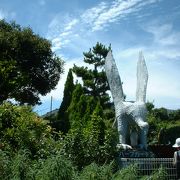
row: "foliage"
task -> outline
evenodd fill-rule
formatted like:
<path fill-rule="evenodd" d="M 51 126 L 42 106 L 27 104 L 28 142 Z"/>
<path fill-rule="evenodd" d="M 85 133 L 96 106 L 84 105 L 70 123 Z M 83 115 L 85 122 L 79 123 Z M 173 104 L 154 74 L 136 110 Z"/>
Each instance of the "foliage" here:
<path fill-rule="evenodd" d="M 179 138 L 180 126 L 180 120 L 179 122 L 177 121 L 172 122 L 174 121 L 170 122 L 172 123 L 163 123 L 162 125 L 163 129 L 162 127 L 159 133 L 159 143 L 162 144 L 170 144 L 168 143 L 174 144 L 176 139 Z"/>
<path fill-rule="evenodd" d="M 72 94 L 75 88 L 75 86 L 73 82 L 73 76 L 71 68 L 68 73 L 67 78 L 65 84 L 64 90 L 64 94 L 62 102 L 58 111 L 57 119 L 56 121 L 52 121 L 52 126 L 56 128 L 56 131 L 60 131 L 64 133 L 67 133 L 70 128 L 69 120 L 68 115 L 68 111 L 67 113 L 68 108 L 70 105 L 72 98 Z"/>
<path fill-rule="evenodd" d="M 11 152 L 12 154 L 17 152 L 18 150 L 23 149 L 28 149 L 33 157 L 39 156 L 42 157 L 46 156 L 50 153 L 54 151 L 56 149 L 53 149 L 53 143 L 55 146 L 55 143 L 51 135 L 52 129 L 51 127 L 47 125 L 47 123 L 36 115 L 29 106 L 16 106 L 9 103 L 5 103 L 0 106 L 0 138 L 1 144 L 0 148 L 3 150 L 7 150 Z"/>
<path fill-rule="evenodd" d="M 137 171 L 137 165 L 132 164 L 132 165 L 127 166 L 127 167 L 122 169 L 118 171 L 114 174 L 114 178 L 112 179 L 117 180 L 124 179 L 129 180 L 133 180 L 137 179 L 138 172 Z"/>
<path fill-rule="evenodd" d="M 5 151 L 1 151 L 0 149 L 0 162 L 1 166 L 0 173 L 0 178 L 5 179 L 3 180 L 14 179 L 21 179 L 23 180 L 27 178 L 31 167 L 30 167 L 32 162 L 31 161 L 29 158 L 29 152 L 26 150 L 21 150 L 16 153 L 15 156 L 10 155 L 10 154 Z"/>
<path fill-rule="evenodd" d="M 0 179 L 44 179 L 50 180 L 53 179 L 73 179 L 77 180 L 86 179 L 110 179 L 114 180 L 123 179 L 137 179 L 137 170 L 136 166 L 129 166 L 125 169 L 121 169 L 116 172 L 115 173 L 114 164 L 110 162 L 113 160 L 116 154 L 116 139 L 117 137 L 115 132 L 111 127 L 112 124 L 104 117 L 103 109 L 98 101 L 89 119 L 85 124 L 72 129 L 64 136 L 56 141 L 53 140 L 51 135 L 52 131 L 49 126 L 33 113 L 30 107 L 24 106 L 16 106 L 9 103 L 6 103 L 0 106 L 0 136 L 1 140 L 0 157 Z M 166 173 L 162 167 L 150 176 L 148 178 L 155 179 L 164 179 Z M 147 179 L 147 176 L 142 178 Z"/>
<path fill-rule="evenodd" d="M 169 112 L 169 119 L 175 121 L 176 121 L 180 120 L 180 109 L 172 111 Z"/>
<path fill-rule="evenodd" d="M 62 102 L 60 108 L 59 107 L 58 117 L 63 116 L 64 114 L 67 110 L 71 102 L 72 96 L 73 91 L 75 87 L 73 80 L 73 76 L 72 71 L 70 68 L 69 70 L 65 84 L 64 90 L 64 94 Z"/>
<path fill-rule="evenodd" d="M 93 112 L 95 107 L 96 107 L 97 101 L 93 98 L 95 97 L 85 95 L 82 86 L 79 84 L 77 84 L 75 90 L 73 91 L 71 104 L 70 105 L 67 111 L 68 116 L 70 123 L 70 125 L 71 129 L 78 128 L 76 127 L 82 126 L 86 126 L 88 121 L 90 121 L 90 118 Z"/>
<path fill-rule="evenodd" d="M 27 150 L 22 150 L 18 152 L 15 156 L 10 156 L 8 152 L 4 152 L 0 150 L 0 179 L 7 180 L 17 179 L 28 180 L 42 180 L 40 179 L 47 180 L 65 180 L 63 179 L 70 180 L 112 180 L 127 179 L 131 180 L 140 179 L 145 180 L 150 179 L 155 180 L 159 179 L 162 180 L 166 179 L 166 175 L 165 168 L 161 167 L 148 176 L 143 176 L 139 175 L 137 169 L 137 165 L 130 165 L 125 168 L 115 171 L 115 164 L 113 161 L 107 164 L 99 165 L 93 162 L 89 165 L 85 167 L 79 172 L 73 165 L 70 160 L 61 155 L 61 153 L 57 153 L 56 155 L 51 155 L 46 159 L 41 159 L 41 158 L 34 160 L 31 159 Z"/>
<path fill-rule="evenodd" d="M 90 52 L 84 52 L 84 62 L 94 67 L 92 69 L 88 69 L 88 67 L 83 67 L 85 66 L 79 67 L 75 65 L 74 64 L 73 71 L 77 76 L 82 78 L 83 84 L 84 93 L 92 96 L 96 99 L 99 99 L 101 103 L 102 106 L 105 107 L 108 105 L 109 101 L 109 96 L 107 92 L 108 89 L 109 91 L 109 86 L 107 80 L 105 72 L 103 69 L 103 66 L 105 62 L 105 56 L 106 58 L 108 52 L 111 48 L 112 47 L 107 48 L 103 45 L 101 43 L 97 43 L 93 48 L 88 51 Z"/>
<path fill-rule="evenodd" d="M 171 143 L 171 146 L 175 141 L 177 137 L 178 139 L 178 135 L 180 131 L 180 124 L 178 120 L 179 119 L 180 121 L 179 110 L 173 110 L 175 111 L 164 109 L 166 108 L 154 108 L 154 106 L 153 104 L 148 102 L 147 104 L 148 114 L 147 118 L 148 120 L 149 126 L 148 139 L 150 144 L 167 144 Z"/>
<path fill-rule="evenodd" d="M 147 110 L 149 113 L 153 111 L 152 110 L 154 109 L 154 104 L 150 102 L 147 102 L 146 105 Z"/>
<path fill-rule="evenodd" d="M 104 115 L 104 111 L 100 103 L 99 99 L 97 99 L 93 96 L 84 94 L 84 90 L 81 84 L 76 84 L 75 90 L 73 91 L 72 98 L 70 105 L 67 111 L 68 117 L 70 124 L 70 129 L 68 133 L 64 138 L 65 143 L 63 147 L 64 154 L 80 169 L 93 162 L 96 162 L 97 164 L 101 164 L 109 162 L 114 158 L 116 150 L 116 145 L 117 135 L 115 130 L 111 128 L 111 123 Z"/>
<path fill-rule="evenodd" d="M 145 176 L 140 179 L 142 180 L 166 180 L 167 178 L 166 179 L 167 173 L 163 167 L 161 166 L 160 168 L 156 170 L 149 176 Z"/>
<path fill-rule="evenodd" d="M 80 174 L 78 178 L 78 180 L 112 180 L 113 174 L 113 163 L 111 162 L 110 164 L 106 165 L 98 166 L 96 163 L 92 163 L 84 168 Z"/>
<path fill-rule="evenodd" d="M 76 173 L 75 172 L 75 168 L 73 167 L 71 162 L 59 154 L 55 155 L 57 156 L 52 156 L 43 162 L 42 165 L 35 176 L 36 176 L 36 179 L 51 180 L 72 180 L 74 176 L 75 178 Z"/>
<path fill-rule="evenodd" d="M 116 151 L 116 133 L 111 127 L 110 122 L 103 117 L 103 111 L 101 106 L 99 102 L 95 105 L 95 101 L 93 101 L 93 97 L 88 96 L 84 95 L 80 95 L 80 100 L 76 104 L 76 108 L 73 108 L 73 111 L 71 111 L 70 122 L 72 122 L 71 128 L 69 132 L 65 137 L 64 149 L 65 155 L 67 155 L 78 168 L 81 169 L 87 165 L 93 162 L 100 164 L 106 163 L 113 159 Z M 80 89 L 82 90 L 80 85 L 79 87 Z"/>
<path fill-rule="evenodd" d="M 10 173 L 10 170 L 9 165 L 10 161 L 8 157 L 7 153 L 6 153 L 0 149 L 0 179 L 7 179 L 7 177 Z"/>
<path fill-rule="evenodd" d="M 73 91 L 72 98 L 70 105 L 68 108 L 67 112 L 68 116 L 68 117 L 70 124 L 71 129 L 76 128 L 78 126 L 80 126 L 80 122 L 83 115 L 85 114 L 86 106 L 87 103 L 83 94 L 84 93 L 83 90 L 82 86 L 79 84 L 77 84 L 75 90 Z"/>
<path fill-rule="evenodd" d="M 29 165 L 27 165 L 31 162 L 30 161 L 28 157 L 28 154 L 27 153 L 29 152 L 21 151 L 19 152 L 18 152 L 11 162 L 10 165 L 10 170 L 11 172 L 10 179 L 22 179 L 22 180 L 26 178 L 26 176 L 28 173 Z"/>
<path fill-rule="evenodd" d="M 77 166 L 79 170 L 93 162 L 95 162 L 102 165 L 102 164 L 110 162 L 114 157 L 116 152 L 117 135 L 115 131 L 111 128 L 111 124 L 106 120 L 100 117 L 101 111 L 100 103 L 98 103 L 94 111 L 87 122 L 85 124 L 81 123 L 81 119 L 79 119 L 79 125 L 74 127 L 77 127 L 69 130 L 71 131 L 65 136 L 64 151 L 65 155 L 69 157 L 76 166 Z"/>
<path fill-rule="evenodd" d="M 165 121 L 169 120 L 168 111 L 168 110 L 164 108 L 160 108 L 158 109 L 154 109 L 153 113 L 156 118 L 162 120 L 160 121 Z"/>
<path fill-rule="evenodd" d="M 19 151 L 15 156 L 11 157 L 9 157 L 6 155 L 4 159 L 2 157 L 4 152 L 0 151 L 0 163 L 1 167 L 0 172 L 0 179 L 8 180 L 11 179 L 11 180 L 16 179 L 20 179 L 24 180 L 29 179 L 33 180 L 31 179 L 41 180 L 39 179 L 48 180 L 63 180 L 65 179 L 70 180 L 75 178 L 77 173 L 72 165 L 72 163 L 64 157 L 59 154 L 50 156 L 46 159 L 42 159 L 32 160 L 30 159 L 27 151 L 23 150 L 24 151 Z"/>
<path fill-rule="evenodd" d="M 58 82 L 60 77 L 60 75 L 63 71 L 63 62 L 60 58 L 56 57 L 53 53 L 51 49 L 51 43 L 47 40 L 37 35 L 29 28 L 21 28 L 20 25 L 13 23 L 8 23 L 3 20 L 0 20 L 0 83 L 0 103 L 9 98 L 13 98 L 22 104 L 27 103 L 32 105 L 36 104 L 40 102 L 39 95 L 45 95 L 53 89 L 54 89 Z"/>

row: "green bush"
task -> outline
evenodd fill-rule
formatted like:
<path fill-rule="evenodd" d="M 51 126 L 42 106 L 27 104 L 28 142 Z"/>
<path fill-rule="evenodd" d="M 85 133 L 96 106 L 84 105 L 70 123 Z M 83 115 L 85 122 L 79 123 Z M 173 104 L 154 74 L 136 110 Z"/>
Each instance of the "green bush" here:
<path fill-rule="evenodd" d="M 149 112 L 147 117 L 149 125 L 148 138 L 148 143 L 151 144 L 169 144 L 169 143 L 173 144 L 178 136 L 178 135 L 180 131 L 180 122 L 176 119 L 179 117 L 178 112 L 179 114 L 179 110 L 168 113 L 167 109 L 163 108 L 157 109 L 150 108 Z"/>
<path fill-rule="evenodd" d="M 23 149 L 28 149 L 33 157 L 35 157 L 39 156 L 42 158 L 47 156 L 55 150 L 54 146 L 55 142 L 52 137 L 52 129 L 49 125 L 48 127 L 47 122 L 46 122 L 35 114 L 29 106 L 17 106 L 10 103 L 5 103 L 1 105 L 0 106 L 0 149 L 9 151 L 13 154 L 17 152 L 18 150 Z"/>
<path fill-rule="evenodd" d="M 46 159 L 42 159 L 34 160 L 30 159 L 28 150 L 21 150 L 13 157 L 8 156 L 5 152 L 0 151 L 0 179 L 7 180 L 18 180 L 16 179 L 23 180 L 70 180 L 76 177 L 76 172 L 74 167 L 73 167 L 71 162 L 64 157 L 59 154 L 50 156 Z"/>
<path fill-rule="evenodd" d="M 31 166 L 31 161 L 29 157 L 29 152 L 26 150 L 21 150 L 17 152 L 15 156 L 12 157 L 10 154 L 5 151 L 0 150 L 0 179 L 7 180 L 12 179 L 10 180 L 21 179 L 23 180 L 28 178 L 28 174 Z"/>
<path fill-rule="evenodd" d="M 46 122 L 35 114 L 29 106 L 17 106 L 10 103 L 5 103 L 0 106 L 0 179 L 6 180 L 15 179 L 53 180 L 60 179 L 74 180 L 103 179 L 107 180 L 132 179 L 137 179 L 137 167 L 132 165 L 120 170 L 115 173 L 115 163 L 110 163 L 114 158 L 116 154 L 117 132 L 112 127 L 112 123 L 104 117 L 102 109 L 99 103 L 97 103 L 96 107 L 85 123 L 81 123 L 81 119 L 79 119 L 78 126 L 74 126 L 67 134 L 62 136 L 60 133 L 56 135 L 56 142 L 53 138 L 53 130 Z M 152 113 L 148 121 L 152 126 L 151 133 L 152 141 L 156 134 L 157 136 L 157 141 L 160 141 L 161 134 L 168 135 L 169 139 L 174 136 L 173 132 L 178 130 L 179 125 L 177 121 L 173 125 L 161 122 L 158 125 Z M 160 168 L 159 170 L 153 173 L 150 177 L 153 179 L 157 178 L 162 180 L 165 175 L 164 169 Z M 164 133 L 160 132 L 162 127 L 165 129 Z"/>
<path fill-rule="evenodd" d="M 170 144 L 168 143 L 174 144 L 176 139 L 179 137 L 180 127 L 180 122 L 177 121 L 173 122 L 165 124 L 164 125 L 163 130 L 162 128 L 159 134 L 159 143 L 162 144 Z"/>
<path fill-rule="evenodd" d="M 163 167 L 161 165 L 161 167 L 152 173 L 151 175 L 142 177 L 141 180 L 166 180 L 167 178 L 166 179 L 167 173 Z"/>
<path fill-rule="evenodd" d="M 36 172 L 35 179 L 50 180 L 70 180 L 74 178 L 75 178 L 76 174 L 75 168 L 73 166 L 71 162 L 61 155 L 60 154 L 56 154 L 58 155 L 52 156 L 50 157 L 43 162 L 42 165 L 38 171 Z"/>
<path fill-rule="evenodd" d="M 74 165 L 78 167 L 79 171 L 80 170 L 93 162 L 97 163 L 99 165 L 103 165 L 104 163 L 108 163 L 113 160 L 116 154 L 116 145 L 117 135 L 115 131 L 111 127 L 110 128 L 108 123 L 98 116 L 93 116 L 91 117 L 91 121 L 89 123 L 86 127 L 80 127 L 75 129 L 71 129 L 70 131 L 65 137 L 63 145 L 62 151 L 66 157 L 70 158 Z"/>
<path fill-rule="evenodd" d="M 113 177 L 113 180 L 118 180 L 122 179 L 127 180 L 136 180 L 138 175 L 137 169 L 137 165 L 135 164 L 136 165 L 132 164 L 134 165 L 130 165 L 125 168 L 122 169 L 116 172 Z"/>
<path fill-rule="evenodd" d="M 113 162 L 107 164 L 99 165 L 93 162 L 89 165 L 84 167 L 80 172 L 73 166 L 72 162 L 59 153 L 55 155 L 52 155 L 45 159 L 40 159 L 33 160 L 29 157 L 30 153 L 26 150 L 21 150 L 13 157 L 9 156 L 7 152 L 0 151 L 0 179 L 7 180 L 19 179 L 22 180 L 118 180 L 122 179 L 129 180 L 133 180 L 140 179 L 145 180 L 150 179 L 155 180 L 159 179 L 160 180 L 164 180 L 166 176 L 166 172 L 162 167 L 156 171 L 155 171 L 150 175 L 141 177 L 137 170 L 137 165 L 131 165 L 119 170 L 115 173 L 115 163 Z"/>
<path fill-rule="evenodd" d="M 80 174 L 78 178 L 78 180 L 111 180 L 113 176 L 113 170 L 112 172 L 113 167 L 113 163 L 111 163 L 107 165 L 98 166 L 96 163 L 93 163 L 89 165 L 84 168 Z"/>
<path fill-rule="evenodd" d="M 9 175 L 11 171 L 10 170 L 10 166 L 9 168 L 10 161 L 9 157 L 6 152 L 5 152 L 1 150 L 0 151 L 0 179 L 2 179 L 6 180 L 8 175 Z"/>

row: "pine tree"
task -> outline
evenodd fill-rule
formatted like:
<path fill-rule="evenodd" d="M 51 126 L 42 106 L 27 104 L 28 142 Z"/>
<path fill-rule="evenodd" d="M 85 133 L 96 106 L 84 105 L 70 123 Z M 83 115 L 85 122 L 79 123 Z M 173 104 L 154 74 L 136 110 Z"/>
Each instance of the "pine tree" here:
<path fill-rule="evenodd" d="M 73 82 L 73 76 L 72 71 L 70 68 L 69 70 L 65 84 L 64 90 L 64 94 L 62 102 L 59 109 L 57 119 L 58 119 L 57 124 L 57 125 L 56 129 L 59 130 L 64 133 L 67 133 L 70 127 L 69 122 L 68 116 L 67 114 L 67 110 L 70 105 L 72 97 L 72 94 L 75 88 L 75 86 Z"/>
<path fill-rule="evenodd" d="M 103 45 L 101 43 L 97 43 L 93 48 L 88 51 L 90 52 L 85 52 L 83 53 L 84 57 L 84 62 L 94 67 L 91 69 L 87 67 L 81 66 L 83 67 L 79 67 L 75 65 L 74 64 L 73 71 L 77 76 L 82 78 L 83 84 L 83 86 L 85 94 L 93 96 L 97 101 L 99 99 L 101 104 L 103 108 L 106 107 L 107 107 L 109 100 L 109 96 L 107 92 L 108 89 L 109 91 L 109 87 L 106 76 L 103 66 L 105 62 L 105 56 L 106 58 L 108 52 L 111 48 L 112 47 L 107 48 Z"/>

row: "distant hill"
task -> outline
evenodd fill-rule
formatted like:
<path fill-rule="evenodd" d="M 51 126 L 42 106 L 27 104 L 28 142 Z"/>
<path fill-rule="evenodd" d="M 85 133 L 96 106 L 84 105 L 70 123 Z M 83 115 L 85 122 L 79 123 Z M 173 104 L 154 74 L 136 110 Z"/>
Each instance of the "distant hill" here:
<path fill-rule="evenodd" d="M 59 109 L 55 109 L 50 112 L 48 112 L 40 117 L 44 118 L 52 116 L 56 116 L 58 112 Z"/>

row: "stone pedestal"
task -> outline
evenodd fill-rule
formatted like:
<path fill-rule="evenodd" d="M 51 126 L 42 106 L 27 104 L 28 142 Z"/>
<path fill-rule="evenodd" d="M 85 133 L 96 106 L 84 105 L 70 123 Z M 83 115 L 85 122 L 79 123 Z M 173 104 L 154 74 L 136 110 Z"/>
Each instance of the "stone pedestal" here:
<path fill-rule="evenodd" d="M 136 149 L 129 149 L 127 150 L 120 150 L 119 153 L 119 158 L 152 158 L 156 156 L 154 155 L 153 152 L 147 150 L 146 152 L 146 150 Z"/>

